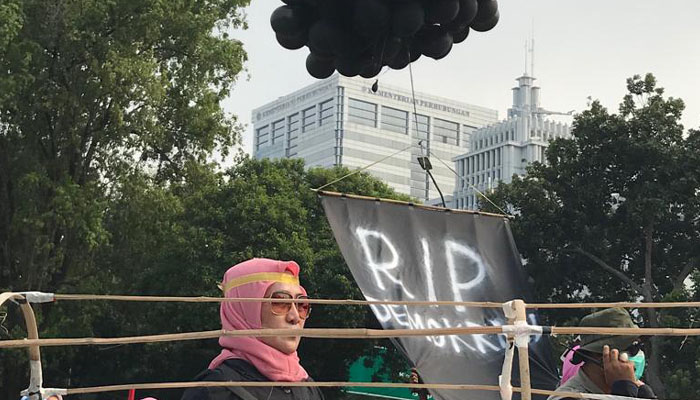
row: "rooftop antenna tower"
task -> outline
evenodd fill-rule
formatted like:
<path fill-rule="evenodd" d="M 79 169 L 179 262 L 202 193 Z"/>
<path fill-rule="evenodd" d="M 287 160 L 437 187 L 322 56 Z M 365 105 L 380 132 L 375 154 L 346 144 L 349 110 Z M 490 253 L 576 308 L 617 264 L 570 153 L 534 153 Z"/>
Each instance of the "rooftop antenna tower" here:
<path fill-rule="evenodd" d="M 535 48 L 534 27 L 534 19 L 533 17 L 532 24 L 531 41 L 529 49 L 530 59 L 531 66 L 530 71 L 531 76 L 534 77 L 535 54 Z"/>

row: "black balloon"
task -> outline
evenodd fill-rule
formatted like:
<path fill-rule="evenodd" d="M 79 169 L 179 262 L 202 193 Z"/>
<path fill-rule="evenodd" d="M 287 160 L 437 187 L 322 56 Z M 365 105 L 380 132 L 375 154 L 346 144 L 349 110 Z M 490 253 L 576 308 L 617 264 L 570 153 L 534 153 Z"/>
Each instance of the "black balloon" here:
<path fill-rule="evenodd" d="M 364 66 L 363 59 L 356 57 L 340 57 L 335 60 L 335 67 L 338 71 L 341 74 L 348 77 L 353 77 L 359 75 L 363 69 Z"/>
<path fill-rule="evenodd" d="M 394 58 L 387 63 L 388 66 L 393 69 L 398 70 L 405 68 L 411 61 L 410 52 L 409 46 L 403 46 L 401 50 L 397 54 Z"/>
<path fill-rule="evenodd" d="M 273 29 L 276 33 L 288 36 L 298 36 L 302 35 L 305 28 L 305 17 L 301 8 L 286 5 L 278 8 L 271 14 L 270 22 Z"/>
<path fill-rule="evenodd" d="M 453 37 L 445 28 L 437 25 L 430 25 L 425 27 L 418 33 L 416 38 L 418 47 L 423 55 L 436 59 L 440 59 L 446 56 L 450 51 L 453 45 Z"/>
<path fill-rule="evenodd" d="M 352 24 L 356 33 L 363 37 L 375 37 L 388 27 L 391 15 L 389 7 L 381 0 L 356 0 L 352 17 Z"/>
<path fill-rule="evenodd" d="M 283 47 L 290 50 L 294 50 L 299 49 L 305 46 L 308 39 L 306 35 L 296 36 L 288 36 L 277 33 L 276 38 L 279 44 Z"/>
<path fill-rule="evenodd" d="M 327 78 L 331 76 L 335 70 L 334 61 L 332 58 L 328 58 L 317 55 L 311 52 L 307 57 L 306 62 L 306 66 L 307 70 L 312 77 L 319 79 L 323 79 Z"/>
<path fill-rule="evenodd" d="M 396 5 L 392 17 L 392 30 L 393 34 L 399 37 L 408 37 L 412 36 L 421 29 L 425 21 L 425 12 L 423 6 L 417 1 L 408 1 L 410 2 L 401 3 Z"/>
<path fill-rule="evenodd" d="M 453 37 L 453 42 L 456 44 L 463 42 L 468 36 L 470 31 L 470 27 L 466 26 L 463 30 L 454 32 L 451 32 L 451 33 Z"/>
<path fill-rule="evenodd" d="M 471 28 L 476 31 L 480 32 L 484 32 L 488 31 L 492 29 L 496 26 L 500 18 L 500 14 L 497 10 L 490 20 L 484 21 L 482 22 L 476 21 L 472 24 Z"/>
<path fill-rule="evenodd" d="M 419 48 L 418 41 L 414 40 L 409 44 L 408 49 L 410 58 L 410 62 L 412 63 L 418 60 L 422 55 L 422 54 Z"/>
<path fill-rule="evenodd" d="M 425 4 L 425 21 L 430 24 L 447 24 L 454 20 L 458 16 L 460 8 L 460 4 L 459 0 L 427 0 Z"/>
<path fill-rule="evenodd" d="M 475 18 L 477 14 L 479 6 L 477 0 L 460 0 L 459 12 L 457 16 L 451 24 L 454 26 L 465 25 L 469 25 Z"/>
<path fill-rule="evenodd" d="M 389 37 L 385 39 L 382 45 L 382 51 L 381 60 L 390 60 L 394 58 L 403 47 L 403 39 L 396 37 Z"/>
<path fill-rule="evenodd" d="M 341 40 L 342 33 L 337 30 L 339 29 L 326 20 L 319 20 L 311 26 L 309 31 L 308 44 L 309 48 L 315 53 L 325 55 L 332 55 L 334 52 L 334 46 Z"/>
<path fill-rule="evenodd" d="M 478 0 L 478 10 L 476 15 L 474 19 L 475 22 L 484 22 L 491 21 L 494 17 L 498 10 L 498 4 L 496 0 Z"/>
<path fill-rule="evenodd" d="M 380 73 L 382 68 L 382 64 L 378 62 L 374 61 L 370 61 L 363 66 L 359 74 L 361 76 L 364 78 L 372 78 L 376 76 Z"/>
<path fill-rule="evenodd" d="M 381 71 L 383 66 L 401 70 L 424 55 L 438 60 L 448 55 L 454 44 L 463 42 L 469 35 L 470 30 L 484 32 L 496 26 L 499 16 L 497 0 L 281 0 L 286 4 L 273 12 L 270 20 L 278 42 L 283 48 L 296 49 L 307 46 L 311 52 L 306 61 L 306 67 L 310 74 L 319 79 L 328 77 L 336 70 L 346 76 L 376 77 Z"/>

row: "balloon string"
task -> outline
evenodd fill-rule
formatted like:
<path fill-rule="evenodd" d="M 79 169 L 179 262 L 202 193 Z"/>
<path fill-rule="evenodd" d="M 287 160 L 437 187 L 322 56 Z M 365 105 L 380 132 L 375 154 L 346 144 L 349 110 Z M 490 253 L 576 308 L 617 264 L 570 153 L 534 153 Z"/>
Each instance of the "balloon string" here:
<path fill-rule="evenodd" d="M 470 183 L 468 179 L 461 175 L 455 170 L 436 155 L 435 156 L 440 162 L 457 176 L 461 180 L 465 181 L 468 186 L 474 190 L 477 194 L 481 196 L 485 199 L 496 208 L 503 214 L 509 217 L 514 217 L 512 214 L 508 213 L 491 200 L 486 194 L 482 192 L 478 189 L 474 185 Z"/>
<path fill-rule="evenodd" d="M 412 69 L 412 62 L 410 61 L 412 58 L 410 47 L 408 47 L 409 65 L 408 63 L 409 69 L 410 79 L 414 112 L 415 125 L 416 135 L 418 135 L 419 131 L 418 121 L 418 117 L 415 91 L 413 74 Z M 428 152 L 427 156 L 430 156 L 428 147 Z M 421 150 L 423 150 L 423 146 L 421 144 Z M 419 141 L 420 144 L 423 141 Z"/>
<path fill-rule="evenodd" d="M 461 180 L 465 181 L 476 193 L 484 198 L 496 208 L 503 214 L 512 217 L 512 215 L 508 213 L 496 204 L 487 196 L 473 185 L 464 177 L 462 176 L 455 170 L 435 154 L 435 158 L 437 158 L 440 162 L 457 176 Z M 412 62 L 409 62 L 408 66 L 409 68 L 410 79 L 413 101 L 414 115 L 415 119 L 416 133 L 418 132 L 418 122 L 416 100 L 415 90 L 414 85 L 414 81 L 412 69 Z M 426 156 L 431 156 L 430 152 L 429 154 L 430 149 L 428 147 Z M 411 57 L 410 47 L 408 50 L 409 56 L 409 60 Z M 422 140 L 420 143 L 421 150 L 423 150 Z"/>
<path fill-rule="evenodd" d="M 356 174 L 366 170 L 371 167 L 382 162 L 403 152 L 411 148 L 412 144 L 377 161 L 371 163 L 363 167 L 349 173 L 341 177 L 312 190 L 317 192 L 335 183 L 339 182 Z"/>

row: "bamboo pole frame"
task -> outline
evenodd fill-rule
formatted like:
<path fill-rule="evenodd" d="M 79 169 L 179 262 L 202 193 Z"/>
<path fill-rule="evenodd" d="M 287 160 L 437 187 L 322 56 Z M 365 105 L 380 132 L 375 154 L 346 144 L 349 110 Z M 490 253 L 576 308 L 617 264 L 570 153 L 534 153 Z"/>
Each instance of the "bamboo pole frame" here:
<path fill-rule="evenodd" d="M 317 338 L 361 339 L 426 336 L 442 336 L 476 334 L 507 334 L 509 341 L 518 339 L 510 328 L 506 333 L 503 326 L 488 326 L 434 329 L 401 329 L 391 330 L 318 328 L 314 329 L 267 329 L 232 331 L 222 330 L 114 338 L 62 338 L 40 339 L 33 309 L 23 293 L 0 293 L 0 307 L 9 300 L 18 303 L 21 308 L 27 329 L 27 339 L 0 341 L 0 348 L 28 348 L 32 370 L 29 388 L 25 391 L 33 397 L 43 393 L 40 354 L 40 346 L 96 345 L 165 342 L 171 341 L 212 339 L 224 336 L 293 336 Z M 515 327 L 528 327 L 541 330 L 542 334 L 557 335 L 590 334 L 644 336 L 662 335 L 667 336 L 700 336 L 700 329 L 654 328 L 559 327 L 544 327 L 528 326 L 526 318 L 527 308 L 595 308 L 620 306 L 638 308 L 655 307 L 659 308 L 700 307 L 700 303 L 695 302 L 677 303 L 633 303 L 527 304 L 521 300 L 515 300 L 509 303 L 515 313 Z M 117 385 L 68 389 L 45 389 L 49 391 L 60 391 L 66 394 L 80 394 L 129 389 L 161 389 L 212 386 L 312 386 L 322 387 L 343 386 L 370 387 L 403 387 L 435 389 L 489 390 L 494 391 L 501 390 L 499 386 L 472 385 L 375 383 L 359 382 L 253 382 L 172 382 L 168 383 Z M 276 302 L 301 302 L 297 300 L 256 299 L 229 299 L 205 297 L 120 296 L 116 295 L 59 295 L 53 296 L 57 300 L 167 301 L 196 302 L 215 302 L 230 301 L 253 302 L 267 301 Z M 556 395 L 582 399 L 589 395 L 549 391 L 531 388 L 529 365 L 528 348 L 521 345 L 518 352 L 521 375 L 521 387 L 512 390 L 521 393 L 523 400 L 530 400 L 532 394 Z M 367 305 L 378 304 L 431 305 L 462 305 L 474 307 L 503 307 L 503 304 L 490 302 L 471 302 L 373 301 L 317 299 L 308 301 L 315 304 Z"/>

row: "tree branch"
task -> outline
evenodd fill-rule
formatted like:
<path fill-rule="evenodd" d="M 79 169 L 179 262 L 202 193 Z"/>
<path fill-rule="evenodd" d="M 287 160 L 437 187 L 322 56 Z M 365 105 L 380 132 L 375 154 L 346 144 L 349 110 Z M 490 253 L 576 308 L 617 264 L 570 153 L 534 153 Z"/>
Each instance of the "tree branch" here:
<path fill-rule="evenodd" d="M 642 286 L 638 284 L 628 276 L 622 272 L 614 268 L 595 255 L 577 246 L 577 247 L 568 251 L 572 251 L 582 255 L 588 258 L 600 267 L 614 275 L 630 286 L 634 290 L 639 294 L 643 296 L 643 290 Z"/>
<path fill-rule="evenodd" d="M 673 289 L 676 290 L 680 289 L 684 284 L 685 281 L 688 277 L 698 266 L 696 263 L 696 260 L 690 260 L 684 267 L 674 280 L 673 285 Z"/>
<path fill-rule="evenodd" d="M 653 266 L 652 261 L 653 239 L 653 233 L 654 225 L 651 221 L 644 231 L 645 241 L 645 280 L 644 284 L 648 289 L 649 295 L 651 295 L 652 288 L 654 287 L 652 272 L 652 268 Z"/>

